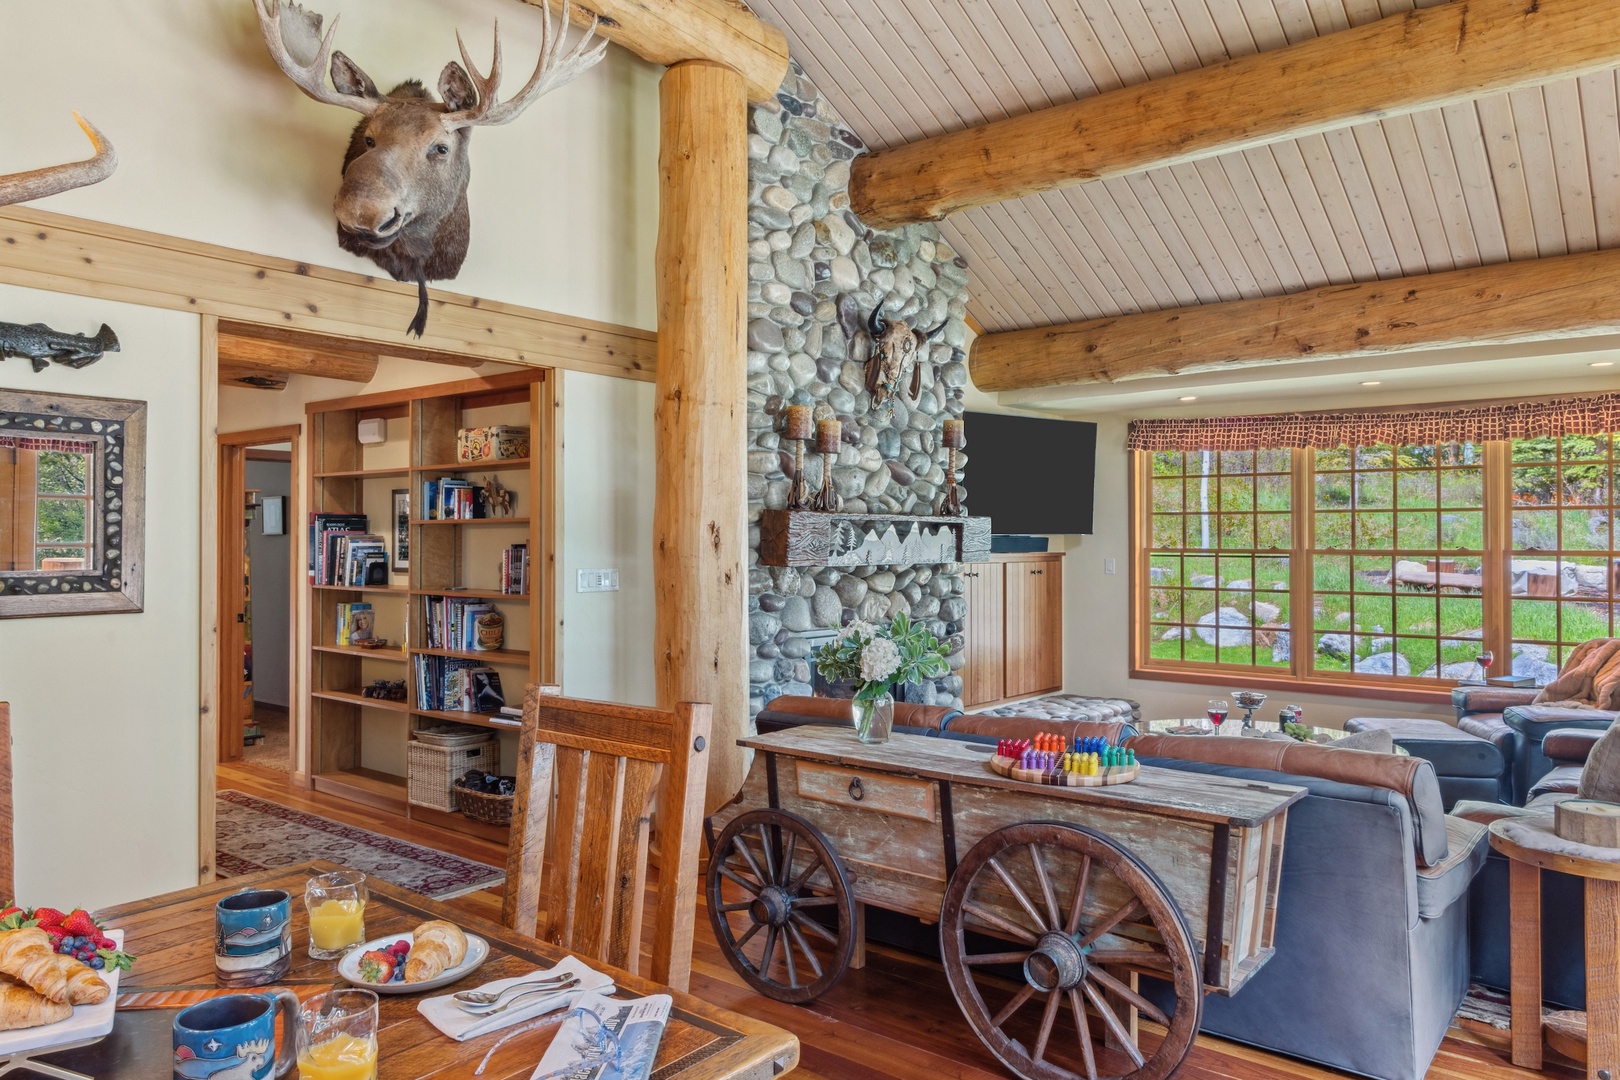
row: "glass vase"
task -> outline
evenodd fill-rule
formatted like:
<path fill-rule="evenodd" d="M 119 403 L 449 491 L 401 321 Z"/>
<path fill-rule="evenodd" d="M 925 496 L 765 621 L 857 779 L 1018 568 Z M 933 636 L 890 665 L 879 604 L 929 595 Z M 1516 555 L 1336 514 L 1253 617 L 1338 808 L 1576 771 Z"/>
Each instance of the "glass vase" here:
<path fill-rule="evenodd" d="M 877 744 L 888 742 L 894 722 L 894 698 L 890 692 L 886 691 L 867 701 L 857 699 L 854 703 L 855 731 L 862 743 Z"/>

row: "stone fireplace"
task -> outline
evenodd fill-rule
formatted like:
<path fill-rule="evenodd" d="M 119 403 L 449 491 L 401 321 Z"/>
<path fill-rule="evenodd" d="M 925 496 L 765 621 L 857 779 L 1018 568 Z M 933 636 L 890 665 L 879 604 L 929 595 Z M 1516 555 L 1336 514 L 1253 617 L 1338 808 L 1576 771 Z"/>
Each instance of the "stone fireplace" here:
<path fill-rule="evenodd" d="M 879 232 L 867 229 L 849 209 L 850 161 L 865 148 L 794 62 L 778 96 L 779 110 L 750 108 L 748 423 L 750 710 L 756 714 L 774 695 L 812 693 L 811 651 L 821 633 L 859 619 L 883 624 L 901 611 L 928 625 L 945 644 L 952 672 L 921 687 L 907 687 L 908 699 L 930 704 L 959 704 L 965 607 L 960 564 L 843 567 L 769 567 L 760 564 L 760 511 L 785 507 L 793 466 L 792 446 L 780 437 L 782 409 L 789 404 L 813 404 L 819 418 L 834 416 L 843 423 L 843 446 L 833 465 L 833 479 L 849 513 L 931 514 L 945 479 L 939 427 L 944 417 L 961 415 L 965 382 L 967 269 L 932 224 Z M 881 301 L 886 317 L 944 330 L 918 353 L 922 384 L 915 403 L 903 394 L 875 411 L 865 387 L 868 314 Z M 810 453 L 805 471 L 813 490 L 822 484 L 822 460 Z"/>

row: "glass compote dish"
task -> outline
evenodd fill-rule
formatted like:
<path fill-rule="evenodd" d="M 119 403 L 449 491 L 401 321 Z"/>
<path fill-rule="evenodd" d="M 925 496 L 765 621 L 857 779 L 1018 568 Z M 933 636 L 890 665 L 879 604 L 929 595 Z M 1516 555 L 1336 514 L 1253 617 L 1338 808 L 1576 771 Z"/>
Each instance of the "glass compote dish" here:
<path fill-rule="evenodd" d="M 1267 695 L 1262 692 L 1247 690 L 1232 691 L 1233 700 L 1237 706 L 1246 710 L 1241 722 L 1245 728 L 1253 727 L 1253 717 L 1255 710 L 1262 706 L 1267 699 Z"/>

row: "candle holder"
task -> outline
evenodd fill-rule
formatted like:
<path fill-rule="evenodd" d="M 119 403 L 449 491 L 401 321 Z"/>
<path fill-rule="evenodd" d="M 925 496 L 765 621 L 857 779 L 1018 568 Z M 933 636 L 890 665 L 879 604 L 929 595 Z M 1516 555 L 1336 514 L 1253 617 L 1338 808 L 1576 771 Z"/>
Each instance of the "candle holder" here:
<path fill-rule="evenodd" d="M 836 418 L 817 422 L 816 449 L 822 458 L 823 468 L 821 488 L 814 501 L 812 509 L 823 512 L 836 513 L 842 511 L 843 499 L 837 492 L 833 476 L 833 463 L 839 451 L 841 436 L 841 423 Z"/>
<path fill-rule="evenodd" d="M 805 510 L 811 507 L 811 494 L 809 482 L 805 472 L 805 444 L 814 434 L 813 409 L 807 405 L 791 405 L 785 411 L 783 437 L 794 442 L 794 472 L 788 495 L 787 510 Z"/>
<path fill-rule="evenodd" d="M 963 421 L 959 419 L 948 419 L 944 421 L 941 440 L 947 451 L 946 482 L 936 510 L 937 516 L 957 517 L 967 515 L 962 503 L 962 490 L 957 481 L 957 452 L 965 443 L 965 434 Z"/>

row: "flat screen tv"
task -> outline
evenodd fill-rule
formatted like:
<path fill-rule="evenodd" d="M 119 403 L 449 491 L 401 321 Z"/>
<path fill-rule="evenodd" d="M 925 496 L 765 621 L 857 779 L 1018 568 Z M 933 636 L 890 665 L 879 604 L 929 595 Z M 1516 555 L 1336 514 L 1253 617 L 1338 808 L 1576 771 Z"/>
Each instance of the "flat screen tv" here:
<path fill-rule="evenodd" d="M 967 460 L 963 478 L 969 514 L 990 517 L 993 534 L 1090 534 L 1093 530 L 1093 506 L 1097 427 L 1096 423 L 967 412 L 964 416 Z"/>

